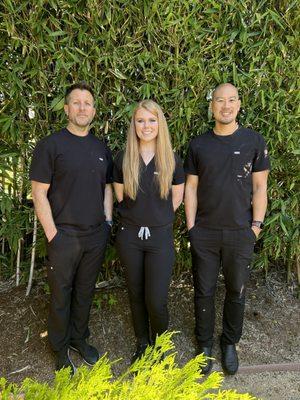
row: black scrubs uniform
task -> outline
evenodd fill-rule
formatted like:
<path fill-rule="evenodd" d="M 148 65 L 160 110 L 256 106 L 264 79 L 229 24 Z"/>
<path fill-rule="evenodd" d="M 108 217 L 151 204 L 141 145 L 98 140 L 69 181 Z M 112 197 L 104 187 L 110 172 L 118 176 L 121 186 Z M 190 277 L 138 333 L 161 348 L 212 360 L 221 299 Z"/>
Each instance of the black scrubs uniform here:
<path fill-rule="evenodd" d="M 174 215 L 171 190 L 167 200 L 160 198 L 159 189 L 156 179 L 157 174 L 154 157 L 146 166 L 141 157 L 142 167 L 140 177 L 140 187 L 135 201 L 125 196 L 123 201 L 119 203 L 118 208 L 121 222 L 117 234 L 117 249 L 122 263 L 125 267 L 126 278 L 135 334 L 139 345 L 147 344 L 155 340 L 156 336 L 161 334 L 168 329 L 168 317 L 167 302 L 168 292 L 175 255 L 173 240 L 173 230 L 172 226 Z M 123 184 L 123 174 L 122 170 L 123 152 L 117 155 L 114 165 L 114 172 L 113 176 L 114 182 Z M 184 173 L 181 160 L 175 155 L 176 165 L 172 185 L 178 185 L 184 183 Z M 145 234 L 141 236 L 141 227 L 149 229 L 150 236 L 146 239 Z M 149 319 L 151 328 L 151 336 L 149 332 Z"/>
<path fill-rule="evenodd" d="M 51 296 L 48 326 L 48 333 L 50 344 L 54 351 L 61 351 L 72 341 L 84 339 L 89 336 L 88 323 L 95 283 L 103 261 L 110 228 L 105 222 L 104 207 L 104 195 L 105 185 L 112 182 L 112 172 L 113 166 L 111 154 L 106 144 L 90 133 L 84 137 L 77 136 L 64 129 L 41 140 L 37 145 L 34 152 L 30 172 L 30 179 L 38 182 L 50 184 L 48 192 L 48 197 L 54 221 L 58 231 L 54 238 L 48 244 L 48 254 L 49 262 L 47 268 Z"/>
<path fill-rule="evenodd" d="M 197 200 L 198 204 L 195 225 L 189 232 L 192 253 L 195 299 L 196 335 L 200 346 L 211 346 L 213 342 L 214 324 L 215 317 L 214 300 L 217 279 L 221 264 L 224 274 L 226 289 L 223 318 L 223 331 L 221 339 L 224 344 L 233 344 L 239 342 L 242 332 L 245 298 L 245 290 L 249 275 L 249 266 L 252 258 L 256 237 L 251 228 L 252 216 L 252 173 L 271 169 L 265 142 L 261 135 L 249 129 L 241 127 L 231 135 L 225 136 L 217 135 L 210 131 L 193 139 L 190 143 L 185 164 L 185 173 L 198 176 Z"/>

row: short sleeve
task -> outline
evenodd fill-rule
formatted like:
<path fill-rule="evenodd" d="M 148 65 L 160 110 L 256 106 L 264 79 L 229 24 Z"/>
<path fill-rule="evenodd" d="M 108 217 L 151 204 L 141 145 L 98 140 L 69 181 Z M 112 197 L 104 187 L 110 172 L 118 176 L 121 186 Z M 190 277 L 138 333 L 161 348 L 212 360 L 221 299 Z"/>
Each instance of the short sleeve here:
<path fill-rule="evenodd" d="M 182 161 L 180 157 L 176 154 L 175 155 L 175 169 L 173 175 L 172 185 L 177 185 L 181 184 L 185 182 L 185 175 Z"/>
<path fill-rule="evenodd" d="M 34 150 L 29 174 L 31 180 L 43 183 L 50 184 L 52 180 L 52 178 L 54 171 L 54 160 L 55 158 L 54 145 L 46 138 L 38 142 Z"/>
<path fill-rule="evenodd" d="M 123 152 L 119 152 L 116 156 L 114 160 L 113 169 L 113 182 L 123 184 L 123 171 L 122 167 L 123 163 Z"/>
<path fill-rule="evenodd" d="M 186 174 L 197 175 L 198 175 L 197 165 L 195 153 L 195 145 L 193 140 L 192 140 L 189 145 L 187 154 L 185 159 L 184 166 L 184 170 Z"/>
<path fill-rule="evenodd" d="M 270 170 L 271 168 L 269 156 L 267 146 L 264 139 L 262 135 L 258 134 L 258 139 L 255 158 L 254 158 L 252 171 L 254 172 L 258 172 L 266 170 Z"/>
<path fill-rule="evenodd" d="M 106 184 L 109 184 L 113 182 L 113 160 L 112 155 L 110 150 L 107 145 L 106 148 L 106 155 L 108 163 L 106 175 Z"/>

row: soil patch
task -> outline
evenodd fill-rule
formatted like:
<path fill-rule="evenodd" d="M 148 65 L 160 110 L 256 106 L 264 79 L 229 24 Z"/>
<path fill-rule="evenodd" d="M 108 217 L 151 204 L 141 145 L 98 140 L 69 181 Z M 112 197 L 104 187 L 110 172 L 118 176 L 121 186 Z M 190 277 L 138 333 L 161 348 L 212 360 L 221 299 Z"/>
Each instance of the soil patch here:
<path fill-rule="evenodd" d="M 240 362 L 240 366 L 279 363 L 300 362 L 300 304 L 295 295 L 295 288 L 287 286 L 279 272 L 272 272 L 266 281 L 260 273 L 254 272 L 249 285 L 246 307 L 243 337 L 238 346 Z M 25 298 L 25 287 L 14 288 L 9 285 L 0 284 L 0 377 L 3 376 L 11 382 L 21 382 L 26 376 L 42 381 L 52 381 L 54 374 L 54 360 L 46 336 L 49 296 L 45 291 L 44 280 L 35 285 L 30 296 Z M 115 279 L 112 287 L 97 290 L 91 314 L 90 325 L 91 333 L 90 342 L 107 353 L 111 360 L 121 359 L 114 367 L 114 373 L 119 374 L 127 368 L 135 344 L 126 289 L 123 280 Z M 183 279 L 172 281 L 169 298 L 170 330 L 181 331 L 174 337 L 177 353 L 177 363 L 182 365 L 195 355 L 196 345 L 193 333 L 194 328 L 193 305 L 193 287 L 191 277 L 188 273 Z M 247 392 L 262 399 L 283 400 L 300 400 L 300 376 L 299 372 L 268 372 L 253 374 L 238 374 L 233 377 L 225 377 L 223 388 L 231 388 L 241 392 Z M 219 282 L 216 303 L 217 320 L 214 353 L 216 359 L 213 370 L 221 370 L 218 339 L 221 329 L 222 304 L 224 296 L 224 283 L 221 277 Z M 77 355 L 72 353 L 76 366 L 80 365 L 81 361 Z"/>

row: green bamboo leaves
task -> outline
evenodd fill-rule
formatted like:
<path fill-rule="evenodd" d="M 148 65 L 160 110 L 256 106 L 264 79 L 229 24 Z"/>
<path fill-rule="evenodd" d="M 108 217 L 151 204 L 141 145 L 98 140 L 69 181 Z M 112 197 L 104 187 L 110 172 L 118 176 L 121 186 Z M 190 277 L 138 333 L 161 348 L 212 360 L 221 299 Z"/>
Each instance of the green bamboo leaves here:
<path fill-rule="evenodd" d="M 64 0 L 14 2 L 2 0 L 0 10 L 0 113 L 0 146 L 17 150 L 18 156 L 24 160 L 26 172 L 29 166 L 32 143 L 66 123 L 63 111 L 63 94 L 66 86 L 75 81 L 86 80 L 95 87 L 97 114 L 94 124 L 96 135 L 107 138 L 114 151 L 123 146 L 132 104 L 143 98 L 152 98 L 158 102 L 166 113 L 175 150 L 184 157 L 189 140 L 206 129 L 212 122 L 207 119 L 207 96 L 213 87 L 222 82 L 231 81 L 239 87 L 242 104 L 240 123 L 262 132 L 268 143 L 272 161 L 272 171 L 270 179 L 270 203 L 267 227 L 263 235 L 264 246 L 257 261 L 260 266 L 276 260 L 291 269 L 299 263 L 299 248 L 291 242 L 299 241 L 299 217 L 298 170 L 299 156 L 294 152 L 299 146 L 297 141 L 299 121 L 299 46 L 299 1 L 235 0 L 231 1 L 153 0 L 68 1 Z M 181 233 L 179 240 L 178 271 L 184 268 L 189 252 Z M 282 203 L 289 222 L 280 224 L 272 217 L 283 214 Z M 28 118 L 28 110 L 34 104 L 35 118 Z M 15 179 L 18 183 L 22 177 L 17 167 Z M 25 198 L 29 195 L 27 185 L 22 185 Z M 7 157 L 4 165 L 13 163 Z M 0 169 L 5 178 L 5 168 Z M 178 220 L 184 220 L 181 213 Z"/>

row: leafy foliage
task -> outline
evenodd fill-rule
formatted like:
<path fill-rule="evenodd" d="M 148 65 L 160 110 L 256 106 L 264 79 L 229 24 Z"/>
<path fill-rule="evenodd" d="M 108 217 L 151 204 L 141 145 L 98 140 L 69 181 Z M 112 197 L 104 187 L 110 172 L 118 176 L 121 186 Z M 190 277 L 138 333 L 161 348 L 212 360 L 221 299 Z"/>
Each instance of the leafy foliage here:
<path fill-rule="evenodd" d="M 198 2 L 191 0 L 150 1 L 142 0 L 110 0 L 96 1 L 54 0 L 20 1 L 2 0 L 0 7 L 1 55 L 0 66 L 1 148 L 0 167 L 2 178 L 1 211 L 1 233 L 15 259 L 17 238 L 30 233 L 25 207 L 29 192 L 27 174 L 32 148 L 37 140 L 67 123 L 63 114 L 63 93 L 67 85 L 75 81 L 86 80 L 94 85 L 98 112 L 94 125 L 96 134 L 107 139 L 113 152 L 123 146 L 130 113 L 135 102 L 143 98 L 153 98 L 163 107 L 167 117 L 175 150 L 184 157 L 189 139 L 210 127 L 207 99 L 211 90 L 219 83 L 229 81 L 239 86 L 242 104 L 239 122 L 262 133 L 268 142 L 272 161 L 272 171 L 270 181 L 270 203 L 266 229 L 259 244 L 260 251 L 255 264 L 267 270 L 275 261 L 285 265 L 289 274 L 299 262 L 299 217 L 298 167 L 299 149 L 297 134 L 299 123 L 299 73 L 299 1 L 236 0 L 220 2 L 212 0 Z M 189 264 L 189 254 L 181 209 L 178 215 L 175 234 L 178 253 L 176 272 L 180 274 Z M 16 229 L 7 229 L 6 223 L 11 217 L 16 225 Z M 113 263 L 116 256 L 111 248 L 107 263 Z M 9 254 L 5 244 L 4 254 Z"/>
<path fill-rule="evenodd" d="M 239 394 L 232 390 L 220 390 L 223 378 L 221 373 L 213 372 L 206 379 L 198 380 L 202 377 L 198 368 L 206 363 L 204 355 L 199 355 L 187 363 L 184 367 L 180 368 L 175 361 L 174 345 L 171 340 L 172 333 L 167 333 L 159 337 L 154 348 L 148 347 L 143 358 L 130 367 L 122 376 L 113 379 L 111 364 L 106 356 L 102 357 L 90 371 L 87 367 L 81 367 L 71 379 L 68 370 L 63 370 L 57 373 L 53 385 L 39 383 L 30 379 L 25 379 L 19 389 L 16 385 L 6 385 L 5 379 L 0 380 L 0 396 L 4 399 L 8 398 L 9 394 L 14 394 L 16 399 L 18 395 L 23 395 L 26 400 L 72 400 L 83 399 L 88 400 L 107 399 L 111 400 L 116 399 L 146 400 L 150 399 L 165 400 L 183 399 L 185 400 L 200 399 L 237 400 L 256 400 L 250 394 Z M 162 359 L 163 353 L 167 355 Z"/>

